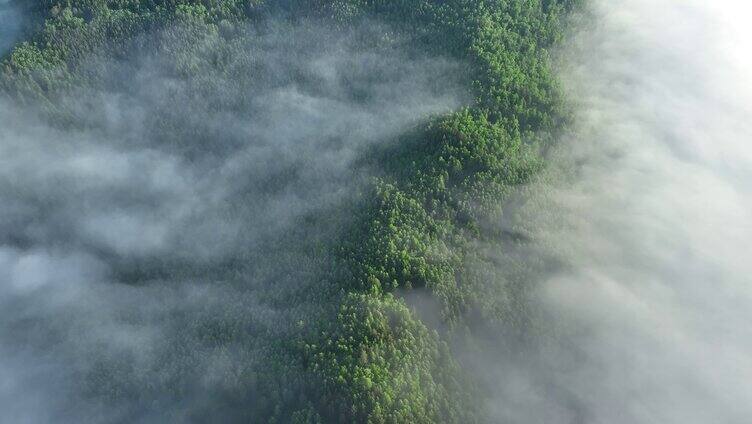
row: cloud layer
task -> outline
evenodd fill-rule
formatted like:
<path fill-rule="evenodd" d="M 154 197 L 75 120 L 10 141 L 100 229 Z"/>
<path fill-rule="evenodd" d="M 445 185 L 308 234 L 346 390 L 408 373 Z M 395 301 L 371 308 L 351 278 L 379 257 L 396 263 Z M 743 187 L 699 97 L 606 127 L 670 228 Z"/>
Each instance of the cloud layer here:
<path fill-rule="evenodd" d="M 538 298 L 558 329 L 558 343 L 541 345 L 527 360 L 500 365 L 496 414 L 513 422 L 581 423 L 745 423 L 752 417 L 752 332 L 748 323 L 752 315 L 752 261 L 748 260 L 752 233 L 752 71 L 752 34 L 746 21 L 752 9 L 743 1 L 661 0 L 591 1 L 592 17 L 584 23 L 564 52 L 564 82 L 576 109 L 576 129 L 552 156 L 555 178 L 540 192 L 547 209 L 526 211 L 538 221 L 541 254 L 557 258 L 562 267 L 543 282 Z"/>

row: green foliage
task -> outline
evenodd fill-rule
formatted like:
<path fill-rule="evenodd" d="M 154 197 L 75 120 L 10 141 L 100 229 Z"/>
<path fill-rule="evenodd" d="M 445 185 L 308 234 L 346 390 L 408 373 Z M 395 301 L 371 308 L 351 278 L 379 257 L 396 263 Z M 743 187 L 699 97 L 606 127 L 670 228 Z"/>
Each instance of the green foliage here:
<path fill-rule="evenodd" d="M 102 84 L 91 71 L 91 58 L 102 54 L 119 60 L 135 50 L 178 45 L 183 47 L 163 52 L 174 73 L 195 85 L 197 95 L 215 88 L 206 71 L 239 81 L 250 76 L 234 74 L 230 64 L 252 32 L 242 28 L 263 24 L 267 16 L 284 16 L 291 20 L 314 17 L 343 28 L 365 20 L 383 20 L 394 33 L 410 34 L 411 50 L 450 56 L 469 65 L 468 84 L 474 104 L 401 136 L 392 147 L 377 149 L 363 162 L 381 171 L 368 191 L 352 202 L 354 219 L 348 224 L 347 235 L 338 240 L 300 242 L 297 249 L 305 250 L 317 277 L 299 276 L 310 281 L 294 293 L 276 293 L 270 288 L 264 300 L 275 306 L 285 305 L 296 324 L 285 330 L 285 341 L 255 328 L 255 323 L 243 315 L 243 306 L 259 300 L 238 299 L 225 317 L 195 317 L 192 326 L 174 330 L 175 346 L 199 339 L 204 342 L 189 352 L 164 352 L 160 365 L 181 368 L 170 375 L 189 375 L 201 356 L 233 345 L 233 361 L 242 365 L 226 375 L 226 403 L 215 408 L 235 408 L 238 419 L 272 422 L 470 423 L 484 419 L 475 388 L 465 379 L 447 344 L 448 334 L 429 329 L 399 295 L 414 290 L 429 293 L 440 305 L 442 319 L 449 329 L 460 327 L 471 310 L 489 322 L 512 322 L 519 327 L 525 321 L 524 282 L 510 260 L 510 278 L 500 276 L 478 245 L 495 241 L 484 229 L 484 221 L 503 217 L 505 202 L 518 187 L 530 181 L 542 165 L 537 139 L 544 144 L 563 122 L 561 94 L 551 71 L 548 49 L 562 36 L 564 18 L 576 1 L 530 0 L 339 0 L 335 1 L 173 0 L 37 0 L 30 6 L 40 21 L 32 38 L 18 45 L 3 61 L 1 88 L 21 102 L 43 102 L 54 117 L 67 116 L 55 97 L 73 87 Z M 136 371 L 115 359 L 101 360 L 86 378 L 93 395 L 113 404 L 124 398 L 148 399 L 150 393 L 169 393 L 177 399 L 187 394 L 180 380 L 159 379 L 160 369 L 148 370 L 144 384 L 128 385 Z M 160 128 L 164 140 L 179 142 L 180 126 Z M 399 43 L 406 38 L 388 33 L 382 39 Z M 284 243 L 275 253 L 281 263 L 288 248 Z M 228 106 L 244 99 L 227 98 Z"/>
<path fill-rule="evenodd" d="M 469 405 L 466 392 L 447 370 L 455 366 L 445 345 L 411 314 L 402 302 L 389 295 L 373 296 L 366 294 L 350 294 L 343 300 L 335 320 L 329 321 L 317 340 L 305 345 L 305 352 L 310 361 L 309 368 L 322 380 L 325 397 L 332 400 L 327 406 L 326 416 L 330 421 L 347 422 L 410 422 L 421 423 L 434 422 L 440 419 L 450 422 L 472 422 L 470 412 L 462 407 Z"/>

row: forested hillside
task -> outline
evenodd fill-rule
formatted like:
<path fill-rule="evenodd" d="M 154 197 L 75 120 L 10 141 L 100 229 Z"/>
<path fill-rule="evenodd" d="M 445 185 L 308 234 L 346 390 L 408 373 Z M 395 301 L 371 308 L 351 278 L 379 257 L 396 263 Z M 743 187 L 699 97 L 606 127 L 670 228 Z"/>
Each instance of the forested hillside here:
<path fill-rule="evenodd" d="M 18 390 L 17 419 L 34 410 L 39 421 L 70 422 L 279 422 L 465 423 L 495 421 L 486 411 L 487 384 L 471 361 L 489 339 L 502 339 L 509 350 L 538 340 L 547 325 L 526 297 L 534 282 L 529 267 L 516 260 L 529 237 L 512 216 L 522 188 L 545 166 L 544 153 L 566 121 L 562 95 L 551 69 L 551 50 L 560 40 L 576 0 L 310 0 L 35 0 L 10 2 L 22 19 L 15 47 L 3 56 L 0 77 L 3 154 L 24 158 L 24 167 L 5 167 L 0 195 L 9 200 L 2 226 L 3 261 L 35 253 L 34 266 L 49 270 L 34 288 L 5 292 L 0 302 L 15 317 L 0 328 L 0 341 L 17 347 L 0 350 L 9 358 L 41 364 Z"/>

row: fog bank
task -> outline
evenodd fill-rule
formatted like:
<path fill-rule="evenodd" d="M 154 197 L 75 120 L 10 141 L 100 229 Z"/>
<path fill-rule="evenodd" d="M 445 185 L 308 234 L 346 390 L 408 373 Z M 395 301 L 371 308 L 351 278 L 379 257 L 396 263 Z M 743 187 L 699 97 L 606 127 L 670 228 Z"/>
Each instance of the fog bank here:
<path fill-rule="evenodd" d="M 558 328 L 558 343 L 541 348 L 532 364 L 501 364 L 498 380 L 502 400 L 492 405 L 501 421 L 533 423 L 746 423 L 752 418 L 752 266 L 749 256 L 752 239 L 752 52 L 752 32 L 748 23 L 752 7 L 744 1 L 666 0 L 596 0 L 591 3 L 592 19 L 586 19 L 563 53 L 563 81 L 575 109 L 575 129 L 552 156 L 552 181 L 540 192 L 547 210 L 528 210 L 542 229 L 537 235 L 541 251 L 560 260 L 563 268 L 543 281 L 538 297 Z"/>

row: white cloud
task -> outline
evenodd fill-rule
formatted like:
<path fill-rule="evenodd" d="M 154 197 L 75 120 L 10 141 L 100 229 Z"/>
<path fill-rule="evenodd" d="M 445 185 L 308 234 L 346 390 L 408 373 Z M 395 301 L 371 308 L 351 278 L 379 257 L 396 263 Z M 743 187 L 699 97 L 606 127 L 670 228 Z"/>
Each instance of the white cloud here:
<path fill-rule="evenodd" d="M 562 343 L 529 372 L 544 386 L 557 387 L 559 398 L 530 399 L 516 408 L 521 422 L 604 423 L 746 423 L 752 418 L 752 305 L 752 262 L 749 258 L 752 239 L 752 93 L 750 89 L 752 34 L 747 23 L 750 7 L 746 2 L 687 0 L 594 0 L 594 22 L 587 22 L 566 51 L 565 84 L 577 109 L 576 130 L 553 157 L 559 165 L 576 169 L 576 174 L 555 188 L 552 198 L 556 223 L 546 237 L 566 266 L 542 285 L 541 298 L 562 328 Z M 546 404 L 560 405 L 571 414 L 559 413 L 554 420 L 541 420 L 535 409 Z"/>

